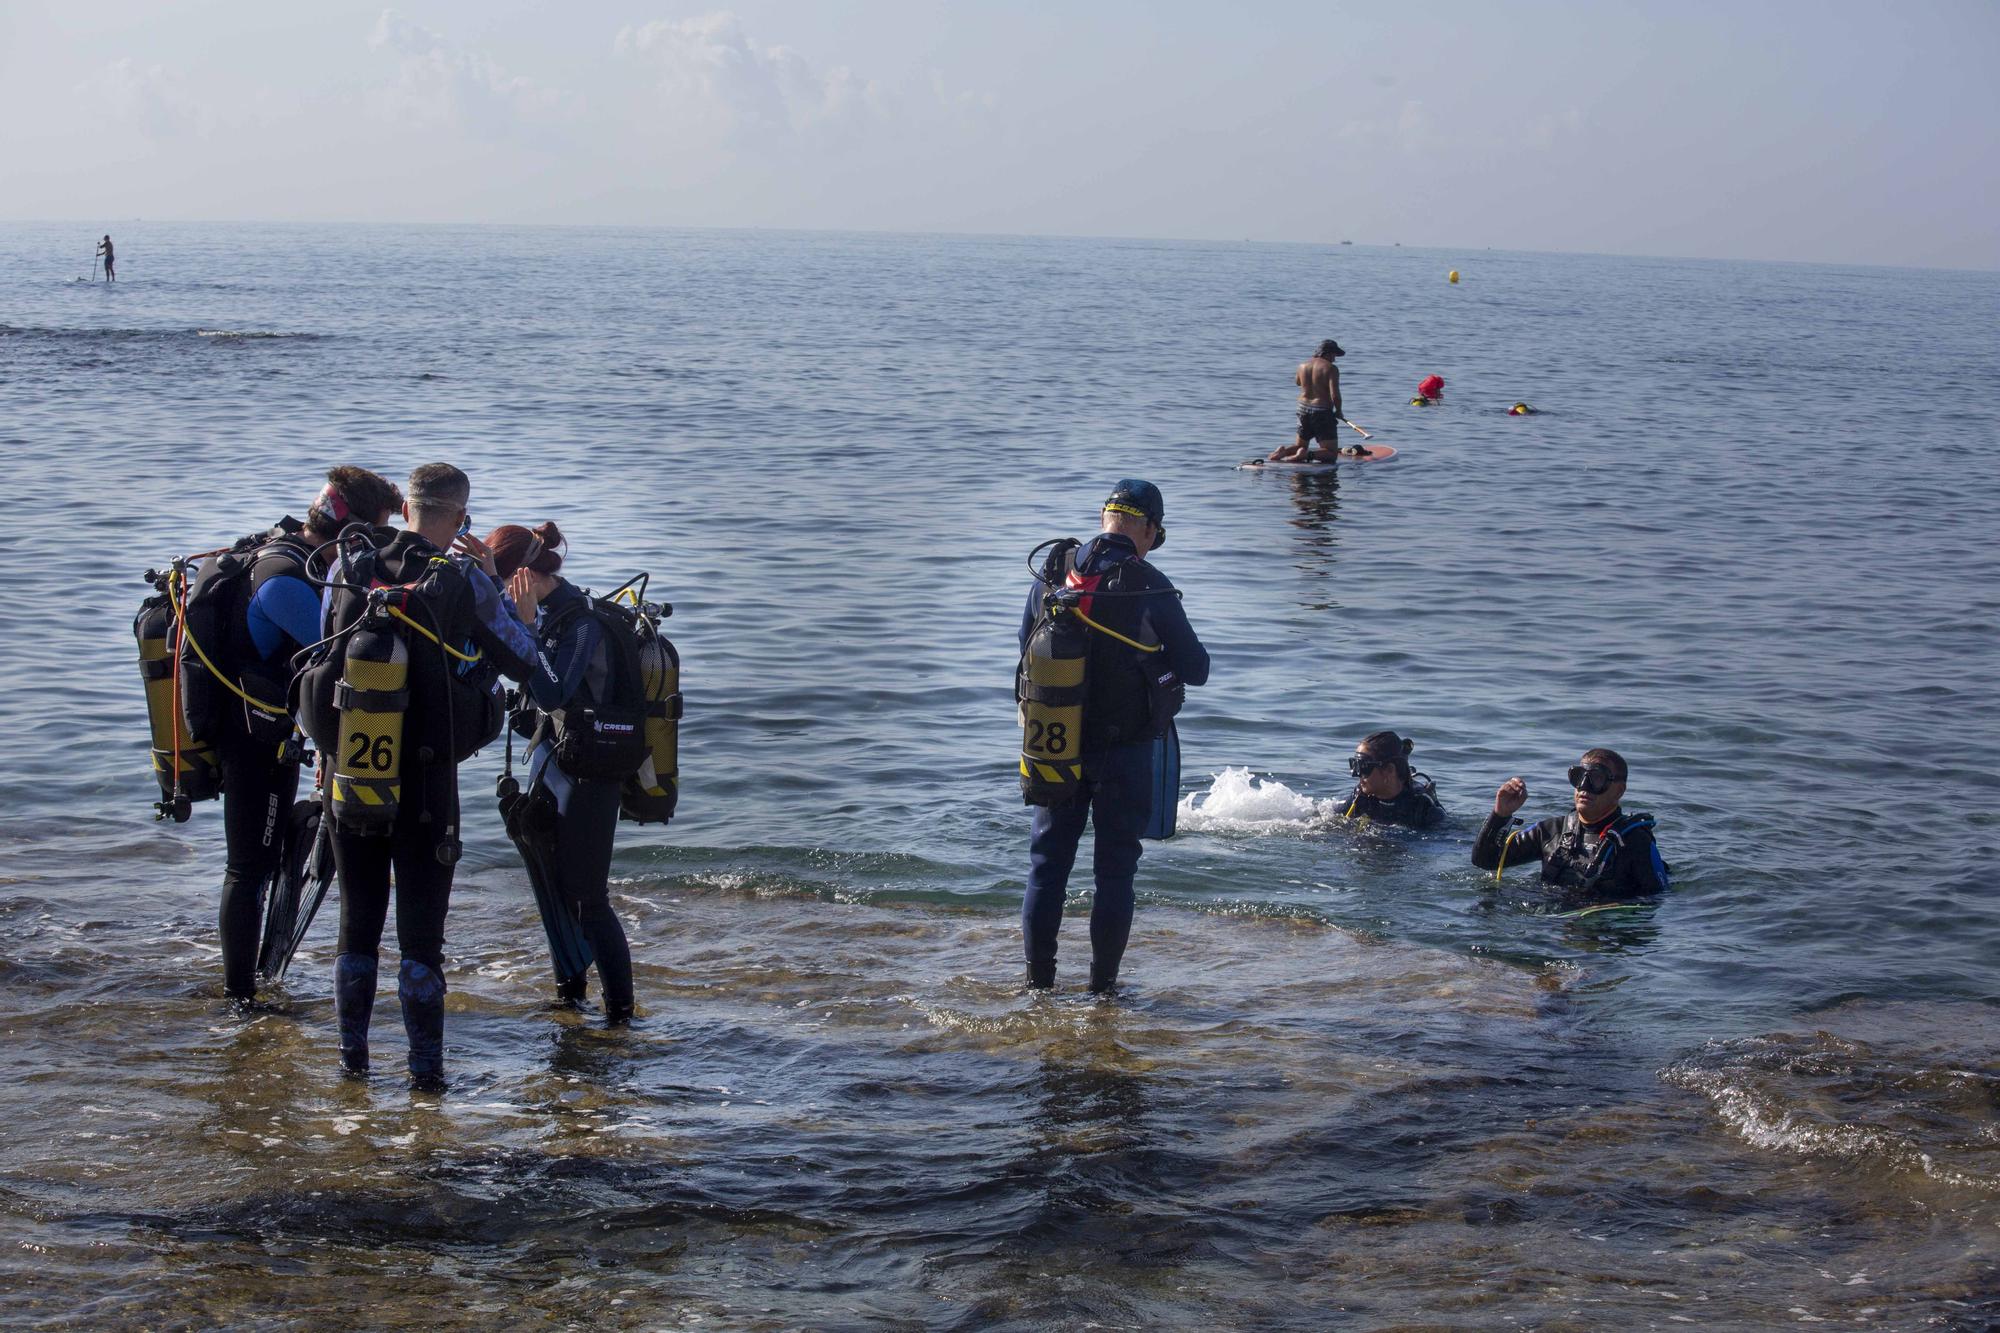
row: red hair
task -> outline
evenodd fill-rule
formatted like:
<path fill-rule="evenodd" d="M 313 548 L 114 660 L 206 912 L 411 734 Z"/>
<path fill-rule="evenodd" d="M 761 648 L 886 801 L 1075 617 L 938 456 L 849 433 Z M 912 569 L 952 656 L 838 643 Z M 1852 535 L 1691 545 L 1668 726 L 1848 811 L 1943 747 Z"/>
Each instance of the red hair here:
<path fill-rule="evenodd" d="M 500 578 L 507 578 L 524 566 L 540 573 L 552 575 L 560 570 L 563 560 L 562 549 L 566 541 L 552 520 L 531 529 L 517 525 L 502 525 L 484 539 L 493 554 Z"/>

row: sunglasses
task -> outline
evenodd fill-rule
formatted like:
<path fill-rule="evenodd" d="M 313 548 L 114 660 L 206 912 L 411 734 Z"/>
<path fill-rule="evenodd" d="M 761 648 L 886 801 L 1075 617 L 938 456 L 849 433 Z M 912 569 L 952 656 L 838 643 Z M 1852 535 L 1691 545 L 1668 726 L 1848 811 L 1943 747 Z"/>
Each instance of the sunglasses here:
<path fill-rule="evenodd" d="M 1571 786 L 1592 795 L 1602 794 L 1612 785 L 1623 782 L 1623 777 L 1614 775 L 1606 768 L 1593 764 L 1573 766 L 1567 770 L 1567 778 Z"/>
<path fill-rule="evenodd" d="M 1350 774 L 1358 778 L 1366 776 L 1377 769 L 1395 766 L 1395 760 L 1360 754 L 1349 755 L 1348 766 Z"/>
<path fill-rule="evenodd" d="M 472 530 L 472 521 L 469 512 L 464 513 L 457 529 L 456 536 L 462 537 L 470 534 Z"/>

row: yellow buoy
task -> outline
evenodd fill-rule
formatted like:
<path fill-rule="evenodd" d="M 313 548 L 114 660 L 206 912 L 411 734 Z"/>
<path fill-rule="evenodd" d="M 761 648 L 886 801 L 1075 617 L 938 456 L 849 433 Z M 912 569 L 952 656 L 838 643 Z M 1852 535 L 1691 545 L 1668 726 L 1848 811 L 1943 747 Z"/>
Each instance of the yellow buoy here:
<path fill-rule="evenodd" d="M 1460 280 L 1460 272 L 1454 269 L 1449 272 L 1448 277 L 1448 281 L 1453 284 L 1457 284 Z"/>

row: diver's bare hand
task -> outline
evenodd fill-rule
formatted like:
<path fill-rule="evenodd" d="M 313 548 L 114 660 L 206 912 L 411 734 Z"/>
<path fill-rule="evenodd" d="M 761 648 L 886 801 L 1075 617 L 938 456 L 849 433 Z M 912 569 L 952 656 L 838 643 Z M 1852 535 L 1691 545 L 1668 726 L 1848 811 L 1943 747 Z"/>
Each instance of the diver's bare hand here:
<path fill-rule="evenodd" d="M 523 566 L 508 579 L 508 591 L 514 603 L 517 615 L 524 625 L 534 624 L 538 606 L 537 584 L 527 567 Z"/>
<path fill-rule="evenodd" d="M 1497 790 L 1494 803 L 1494 813 L 1504 817 L 1512 815 L 1524 805 L 1529 795 L 1525 780 L 1517 776 L 1508 780 Z"/>
<path fill-rule="evenodd" d="M 491 550 L 483 541 L 469 533 L 457 537 L 452 548 L 475 559 L 487 575 L 498 581 L 497 563 Z"/>

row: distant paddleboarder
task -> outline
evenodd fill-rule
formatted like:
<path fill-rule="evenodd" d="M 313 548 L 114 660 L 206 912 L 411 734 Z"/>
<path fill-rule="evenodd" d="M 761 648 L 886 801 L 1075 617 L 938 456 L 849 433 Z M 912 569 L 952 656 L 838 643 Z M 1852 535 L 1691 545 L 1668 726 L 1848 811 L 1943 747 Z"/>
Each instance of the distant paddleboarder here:
<path fill-rule="evenodd" d="M 115 282 L 115 254 L 112 238 L 106 233 L 97 247 L 97 252 L 101 259 L 106 282 Z"/>
<path fill-rule="evenodd" d="M 1338 453 L 1338 428 L 1343 416 L 1338 369 L 1333 362 L 1345 352 L 1333 339 L 1321 341 L 1312 357 L 1298 366 L 1294 379 L 1300 391 L 1297 407 L 1298 428 L 1295 443 L 1272 452 L 1266 461 L 1277 462 L 1331 461 Z"/>

